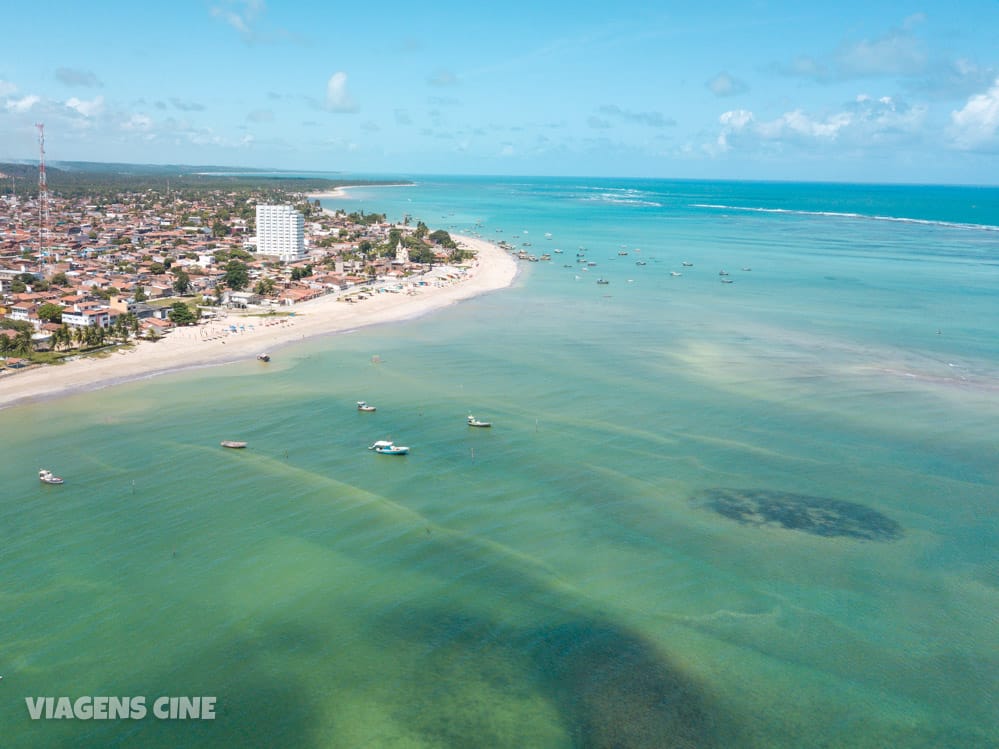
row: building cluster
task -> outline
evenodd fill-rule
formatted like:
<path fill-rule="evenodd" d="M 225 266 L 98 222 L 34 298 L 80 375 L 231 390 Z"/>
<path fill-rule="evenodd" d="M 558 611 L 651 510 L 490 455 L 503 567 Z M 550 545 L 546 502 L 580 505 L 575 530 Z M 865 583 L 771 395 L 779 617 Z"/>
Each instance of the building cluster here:
<path fill-rule="evenodd" d="M 173 328 L 169 313 L 174 302 L 183 301 L 204 317 L 213 317 L 213 307 L 287 306 L 328 294 L 345 294 L 374 280 L 400 279 L 425 269 L 413 263 L 400 242 L 391 255 L 372 252 L 400 233 L 400 228 L 323 211 L 300 196 L 292 196 L 303 209 L 286 204 L 270 204 L 245 191 L 227 193 L 220 191 L 188 195 L 150 191 L 118 195 L 112 200 L 68 199 L 49 194 L 44 226 L 37 199 L 0 195 L 0 317 L 31 324 L 35 349 L 57 346 L 77 329 L 98 328 L 109 330 L 127 321 L 134 334 L 155 337 Z M 239 284 L 229 274 L 235 261 L 246 273 Z M 447 249 L 432 247 L 439 262 L 448 259 Z M 12 337 L 18 332 L 0 324 L 0 336 Z M 61 313 L 53 318 L 53 304 Z"/>

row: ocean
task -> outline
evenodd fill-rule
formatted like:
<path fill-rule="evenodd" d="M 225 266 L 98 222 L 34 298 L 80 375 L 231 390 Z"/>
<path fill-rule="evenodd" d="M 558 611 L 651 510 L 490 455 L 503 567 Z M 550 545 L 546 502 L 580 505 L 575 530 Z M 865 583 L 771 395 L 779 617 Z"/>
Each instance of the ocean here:
<path fill-rule="evenodd" d="M 999 335 L 999 188 L 545 178 L 413 177 L 412 187 L 357 188 L 323 207 L 378 212 L 509 244 L 552 261 L 523 262 L 514 286 L 405 322 L 371 327 L 273 350 L 269 366 L 252 361 L 173 374 L 1 411 L 0 516 L 0 733 L 4 747 L 844 747 L 973 748 L 999 745 Z M 143 696 L 151 711 L 141 720 L 31 720 L 24 697 Z M 150 708 L 160 696 L 215 696 L 214 720 L 160 720 Z M 365 448 L 377 438 L 411 446 L 404 458 L 375 455 Z M 44 465 L 67 478 L 62 487 L 41 486 L 34 473 Z M 493 422 L 491 430 L 466 427 L 468 414 Z M 223 451 L 222 439 L 247 440 L 244 451 Z M 377 405 L 375 413 L 356 412 L 357 399 Z"/>

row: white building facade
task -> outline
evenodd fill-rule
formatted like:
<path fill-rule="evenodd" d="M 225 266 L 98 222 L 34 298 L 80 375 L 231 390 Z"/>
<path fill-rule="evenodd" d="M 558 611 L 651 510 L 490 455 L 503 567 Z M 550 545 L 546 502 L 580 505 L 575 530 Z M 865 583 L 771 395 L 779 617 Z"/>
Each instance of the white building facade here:
<path fill-rule="evenodd" d="M 283 262 L 292 262 L 306 258 L 304 235 L 304 217 L 290 205 L 256 205 L 257 253 L 274 256 Z"/>

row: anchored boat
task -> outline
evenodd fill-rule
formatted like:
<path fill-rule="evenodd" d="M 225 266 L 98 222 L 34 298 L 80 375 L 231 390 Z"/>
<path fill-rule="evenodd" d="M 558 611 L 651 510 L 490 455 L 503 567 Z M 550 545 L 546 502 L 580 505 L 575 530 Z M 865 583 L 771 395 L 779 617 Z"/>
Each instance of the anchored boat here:
<path fill-rule="evenodd" d="M 39 478 L 41 482 L 55 485 L 62 484 L 65 482 L 62 478 L 55 475 L 50 471 L 46 469 L 41 469 L 39 472 Z"/>
<path fill-rule="evenodd" d="M 396 446 L 393 442 L 385 440 L 379 440 L 372 444 L 368 449 L 380 454 L 391 455 L 404 455 L 408 454 L 410 448 L 406 446 Z"/>

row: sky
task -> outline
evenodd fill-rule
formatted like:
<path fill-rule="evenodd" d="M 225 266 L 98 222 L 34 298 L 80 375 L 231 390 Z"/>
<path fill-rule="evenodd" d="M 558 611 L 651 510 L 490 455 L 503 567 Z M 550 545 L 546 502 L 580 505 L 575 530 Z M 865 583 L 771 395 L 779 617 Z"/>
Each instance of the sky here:
<path fill-rule="evenodd" d="M 39 0 L 5 4 L 0 59 L 0 160 L 38 159 L 38 123 L 44 123 L 47 160 L 231 166 L 376 174 L 474 174 L 978 184 L 999 185 L 999 4 L 998 0 L 786 2 L 716 2 L 541 0 L 340 3 L 335 0 L 174 0 L 167 2 Z"/>

